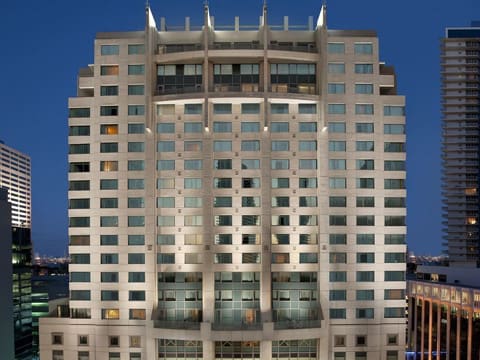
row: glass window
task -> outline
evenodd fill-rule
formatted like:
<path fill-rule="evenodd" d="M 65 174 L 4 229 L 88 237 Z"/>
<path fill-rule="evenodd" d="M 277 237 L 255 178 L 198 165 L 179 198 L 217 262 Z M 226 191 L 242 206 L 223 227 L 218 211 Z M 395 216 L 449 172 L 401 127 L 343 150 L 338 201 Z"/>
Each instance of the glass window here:
<path fill-rule="evenodd" d="M 101 263 L 102 264 L 118 264 L 118 254 L 103 253 L 100 257 Z"/>
<path fill-rule="evenodd" d="M 374 317 L 374 308 L 357 308 L 356 311 L 356 318 L 359 319 L 373 319 Z M 367 360 L 366 353 L 367 352 L 356 352 L 355 355 L 355 359 L 358 360 Z"/>
<path fill-rule="evenodd" d="M 356 274 L 356 281 L 359 282 L 374 282 L 375 280 L 375 272 L 373 271 L 357 271 Z"/>
<path fill-rule="evenodd" d="M 145 243 L 145 235 L 128 235 L 128 244 L 129 246 L 133 246 L 144 245 Z"/>
<path fill-rule="evenodd" d="M 338 152 L 345 152 L 346 150 L 346 141 L 335 141 L 331 140 L 330 142 L 329 140 L 329 151 Z"/>
<path fill-rule="evenodd" d="M 214 200 L 214 207 L 232 207 L 232 197 L 215 197 Z"/>
<path fill-rule="evenodd" d="M 330 215 L 329 218 L 329 225 L 332 226 L 346 226 L 347 224 L 347 219 L 345 215 Z"/>
<path fill-rule="evenodd" d="M 344 94 L 345 92 L 345 83 L 328 83 L 328 93 L 331 94 Z"/>
<path fill-rule="evenodd" d="M 344 159 L 330 159 L 329 162 L 329 169 L 332 170 L 345 170 L 346 168 L 346 160 Z"/>
<path fill-rule="evenodd" d="M 214 225 L 217 226 L 231 226 L 232 224 L 232 216 L 230 215 L 215 215 L 214 218 Z"/>
<path fill-rule="evenodd" d="M 118 216 L 101 216 L 100 219 L 100 226 L 103 227 L 118 227 Z"/>
<path fill-rule="evenodd" d="M 346 234 L 329 234 L 329 244 L 336 245 L 346 245 L 347 241 L 347 237 Z"/>
<path fill-rule="evenodd" d="M 102 290 L 101 293 L 101 301 L 118 301 L 118 290 Z M 117 346 L 119 345 L 115 345 L 113 346 Z M 111 344 L 110 346 L 112 346 Z"/>
<path fill-rule="evenodd" d="M 69 129 L 69 136 L 89 136 L 90 134 L 90 127 L 88 126 L 70 126 Z"/>
<path fill-rule="evenodd" d="M 230 178 L 214 178 L 214 188 L 232 188 L 232 179 Z"/>
<path fill-rule="evenodd" d="M 90 272 L 70 272 L 70 282 L 90 282 Z"/>
<path fill-rule="evenodd" d="M 231 133 L 232 131 L 232 123 L 230 122 L 214 122 L 213 125 L 213 131 L 217 133 Z"/>
<path fill-rule="evenodd" d="M 356 84 L 355 85 L 355 93 L 358 94 L 373 94 L 373 84 L 370 84 L 358 83 Z"/>
<path fill-rule="evenodd" d="M 189 115 L 198 115 L 202 114 L 203 104 L 199 103 L 200 104 L 185 104 L 184 107 L 184 114 Z"/>
<path fill-rule="evenodd" d="M 259 226 L 260 224 L 260 215 L 242 215 L 242 225 L 247 226 Z"/>
<path fill-rule="evenodd" d="M 118 180 L 116 179 L 101 179 L 100 182 L 100 189 L 103 190 L 113 190 L 118 189 Z"/>
<path fill-rule="evenodd" d="M 345 43 L 329 42 L 327 46 L 327 52 L 330 54 L 344 54 L 345 52 Z"/>
<path fill-rule="evenodd" d="M 184 132 L 187 133 L 201 133 L 203 128 L 203 126 L 201 122 L 185 122 L 184 125 Z"/>
<path fill-rule="evenodd" d="M 232 159 L 214 159 L 214 169 L 220 170 L 231 169 L 232 169 Z"/>
<path fill-rule="evenodd" d="M 143 75 L 144 73 L 144 65 L 142 64 L 136 64 L 134 65 L 128 65 L 128 75 Z"/>
<path fill-rule="evenodd" d="M 373 253 L 365 253 L 361 252 L 356 254 L 356 262 L 359 263 L 374 263 L 375 261 L 375 254 Z"/>
<path fill-rule="evenodd" d="M 373 44 L 371 43 L 355 43 L 354 46 L 354 53 L 357 54 L 373 54 Z"/>
<path fill-rule="evenodd" d="M 356 133 L 373 133 L 374 131 L 374 124 L 372 123 L 356 123 L 355 125 Z"/>
<path fill-rule="evenodd" d="M 145 146 L 144 142 L 128 142 L 128 152 L 144 152 L 145 150 Z"/>
<path fill-rule="evenodd" d="M 374 151 L 374 141 L 356 141 L 356 151 Z"/>
<path fill-rule="evenodd" d="M 242 188 L 260 188 L 260 178 L 242 178 Z"/>
<path fill-rule="evenodd" d="M 157 237 L 157 244 L 160 245 L 175 245 L 175 235 L 171 234 L 158 234 Z"/>
<path fill-rule="evenodd" d="M 145 53 L 145 48 L 144 44 L 129 44 L 128 47 L 128 53 L 129 55 L 138 54 L 140 55 Z"/>
<path fill-rule="evenodd" d="M 117 116 L 118 114 L 118 106 L 101 106 L 100 109 L 100 116 Z"/>
<path fill-rule="evenodd" d="M 184 181 L 184 188 L 187 189 L 201 189 L 202 187 L 202 179 L 198 178 L 185 178 Z"/>
<path fill-rule="evenodd" d="M 114 75 L 118 75 L 119 73 L 119 66 L 117 65 L 102 65 L 100 69 L 100 75 L 103 76 Z"/>
<path fill-rule="evenodd" d="M 100 245 L 105 246 L 119 245 L 118 244 L 118 235 L 100 235 Z"/>
<path fill-rule="evenodd" d="M 127 167 L 128 165 L 128 171 L 141 171 L 145 169 L 144 160 L 128 160 Z"/>
<path fill-rule="evenodd" d="M 271 122 L 270 125 L 270 130 L 272 133 L 289 132 L 289 123 L 287 122 Z"/>
<path fill-rule="evenodd" d="M 157 163 L 157 170 L 174 170 L 175 168 L 175 161 L 173 160 L 158 160 Z"/>
<path fill-rule="evenodd" d="M 396 135 L 401 134 L 405 134 L 405 125 L 403 124 L 385 124 L 384 127 L 384 134 L 392 134 Z"/>
<path fill-rule="evenodd" d="M 118 143 L 114 142 L 116 143 L 100 143 L 100 152 L 103 153 L 109 153 L 118 152 Z"/>
<path fill-rule="evenodd" d="M 329 199 L 329 206 L 332 207 L 346 207 L 346 197 L 344 196 L 330 196 Z"/>
<path fill-rule="evenodd" d="M 81 301 L 90 301 L 90 296 L 91 298 L 90 291 L 91 290 L 70 290 L 70 300 Z"/>
<path fill-rule="evenodd" d="M 258 122 L 242 122 L 241 125 L 241 132 L 244 133 L 248 133 L 253 132 L 251 133 L 256 133 L 260 131 L 260 123 Z"/>
<path fill-rule="evenodd" d="M 275 159 L 271 160 L 271 169 L 274 170 L 278 170 L 289 169 L 289 160 L 287 159 Z"/>
<path fill-rule="evenodd" d="M 129 116 L 133 116 L 144 115 L 145 113 L 145 106 L 143 105 L 128 105 L 128 114 Z"/>
<path fill-rule="evenodd" d="M 375 224 L 375 216 L 373 215 L 358 215 L 356 219 L 356 222 L 357 226 L 374 226 Z"/>
<path fill-rule="evenodd" d="M 345 72 L 345 64 L 343 63 L 328 63 L 328 73 L 335 74 L 344 74 Z"/>
<path fill-rule="evenodd" d="M 116 85 L 109 85 L 107 86 L 101 86 L 100 89 L 100 95 L 103 96 L 117 96 L 118 94 L 118 86 Z"/>
<path fill-rule="evenodd" d="M 258 140 L 242 140 L 241 145 L 241 151 L 260 151 L 260 141 Z"/>
<path fill-rule="evenodd" d="M 287 140 L 273 140 L 271 143 L 271 150 L 274 151 L 289 151 L 289 141 Z"/>
<path fill-rule="evenodd" d="M 118 170 L 118 161 L 101 161 L 100 164 L 100 171 L 109 172 L 119 171 Z"/>
<path fill-rule="evenodd" d="M 214 142 L 214 150 L 215 152 L 219 152 L 232 151 L 232 143 L 231 141 L 221 140 L 217 140 L 215 141 Z"/>
<path fill-rule="evenodd" d="M 201 197 L 184 197 L 184 207 L 187 208 L 199 208 L 203 206 L 203 202 Z"/>
<path fill-rule="evenodd" d="M 385 216 L 384 225 L 387 226 L 406 226 L 406 220 L 405 216 Z"/>
<path fill-rule="evenodd" d="M 260 207 L 260 197 L 247 196 L 243 196 L 242 199 L 242 207 Z"/>
<path fill-rule="evenodd" d="M 157 219 L 157 224 L 159 227 L 168 226 L 175 226 L 175 216 L 158 216 Z"/>
<path fill-rule="evenodd" d="M 144 95 L 144 85 L 128 85 L 128 95 Z"/>
<path fill-rule="evenodd" d="M 157 133 L 162 134 L 173 134 L 175 131 L 175 123 L 157 123 Z"/>
<path fill-rule="evenodd" d="M 405 152 L 405 143 L 401 142 L 385 142 L 384 145 L 384 152 Z"/>
<path fill-rule="evenodd" d="M 279 245 L 286 245 L 290 244 L 290 235 L 288 234 L 272 234 L 272 244 Z"/>
<path fill-rule="evenodd" d="M 372 104 L 355 104 L 355 114 L 360 115 L 373 115 L 374 113 L 374 105 Z"/>
<path fill-rule="evenodd" d="M 347 280 L 347 275 L 346 271 L 330 271 L 329 274 L 329 281 L 332 282 L 346 282 Z"/>
<path fill-rule="evenodd" d="M 289 104 L 279 103 L 272 103 L 271 105 L 270 103 L 271 110 L 271 114 L 288 114 L 289 112 Z"/>
<path fill-rule="evenodd" d="M 69 181 L 69 186 L 68 190 L 73 191 L 86 191 L 90 190 L 90 181 L 88 180 L 71 180 L 73 181 Z"/>
<path fill-rule="evenodd" d="M 299 225 L 302 226 L 314 226 L 318 225 L 318 219 L 316 215 L 299 215 Z"/>
<path fill-rule="evenodd" d="M 289 178 L 272 178 L 271 180 L 272 188 L 289 188 Z"/>
<path fill-rule="evenodd" d="M 241 113 L 244 114 L 259 114 L 260 112 L 260 104 L 256 103 L 243 103 L 245 104 L 241 104 Z"/>
<path fill-rule="evenodd" d="M 373 64 L 366 64 L 360 63 L 362 64 L 355 64 L 354 69 L 355 73 L 358 74 L 373 74 Z"/>
<path fill-rule="evenodd" d="M 328 114 L 345 114 L 346 112 L 346 105 L 344 104 L 328 104 L 327 107 Z"/>
<path fill-rule="evenodd" d="M 384 116 L 405 116 L 405 107 L 403 106 L 399 106 L 387 105 L 385 106 L 384 107 Z"/>
<path fill-rule="evenodd" d="M 128 126 L 128 134 L 144 134 L 145 130 L 145 125 L 140 123 L 129 123 Z"/>
<path fill-rule="evenodd" d="M 213 104 L 213 113 L 216 114 L 231 114 L 232 112 L 232 104 L 225 104 L 221 103 L 223 104 Z"/>
<path fill-rule="evenodd" d="M 128 179 L 127 185 L 128 187 L 128 189 L 144 189 L 144 179 Z"/>
<path fill-rule="evenodd" d="M 345 133 L 346 131 L 346 124 L 342 122 L 342 123 L 333 122 L 329 122 L 328 125 L 328 131 L 331 133 Z"/>
<path fill-rule="evenodd" d="M 101 198 L 100 201 L 100 208 L 118 208 L 118 199 L 116 198 Z"/>
<path fill-rule="evenodd" d="M 374 160 L 372 159 L 357 159 L 356 162 L 356 170 L 374 170 Z"/>
<path fill-rule="evenodd" d="M 70 108 L 69 111 L 69 117 L 72 118 L 86 118 L 90 117 L 90 108 Z"/>
<path fill-rule="evenodd" d="M 317 160 L 315 159 L 300 159 L 298 163 L 299 169 L 317 169 Z"/>
<path fill-rule="evenodd" d="M 329 188 L 334 189 L 345 189 L 346 187 L 346 178 L 345 178 L 331 177 L 333 178 L 329 178 Z"/>
<path fill-rule="evenodd" d="M 175 198 L 173 197 L 158 197 L 157 200 L 157 208 L 174 208 L 175 206 Z"/>
<path fill-rule="evenodd" d="M 128 200 L 128 208 L 144 208 L 145 206 L 145 202 L 143 197 L 129 197 Z"/>
<path fill-rule="evenodd" d="M 71 263 L 74 264 L 90 264 L 90 254 L 72 254 L 70 255 L 71 259 Z"/>
<path fill-rule="evenodd" d="M 356 241 L 357 245 L 371 245 L 375 244 L 375 235 L 373 234 L 357 234 L 356 237 Z"/>
<path fill-rule="evenodd" d="M 390 245 L 405 244 L 406 242 L 406 238 L 405 234 L 385 234 L 384 241 L 385 245 Z"/>
<path fill-rule="evenodd" d="M 128 264 L 144 264 L 145 262 L 145 254 L 141 253 L 129 253 L 128 256 Z"/>
<path fill-rule="evenodd" d="M 315 104 L 299 104 L 298 106 L 298 110 L 299 114 L 316 114 L 317 112 L 317 105 Z"/>
<path fill-rule="evenodd" d="M 375 207 L 375 198 L 370 196 L 366 197 L 362 197 L 358 196 L 357 198 L 356 196 L 356 206 L 359 207 Z"/>
<path fill-rule="evenodd" d="M 290 200 L 288 196 L 275 196 L 277 197 L 272 197 L 272 207 L 289 207 L 290 205 Z"/>
<path fill-rule="evenodd" d="M 315 122 L 299 122 L 298 124 L 299 132 L 317 132 L 317 123 Z"/>
<path fill-rule="evenodd" d="M 403 271 L 385 271 L 384 276 L 384 280 L 387 281 L 405 281 L 405 272 Z"/>
<path fill-rule="evenodd" d="M 384 188 L 387 189 L 405 189 L 405 179 L 385 179 L 384 182 Z"/>
<path fill-rule="evenodd" d="M 384 170 L 387 171 L 405 171 L 406 169 L 405 165 L 405 161 L 395 160 L 385 160 L 384 163 Z"/>
<path fill-rule="evenodd" d="M 347 254 L 344 252 L 331 252 L 329 255 L 329 263 L 332 264 L 346 264 L 347 262 Z"/>
<path fill-rule="evenodd" d="M 118 55 L 119 53 L 119 45 L 101 45 L 101 55 Z"/>

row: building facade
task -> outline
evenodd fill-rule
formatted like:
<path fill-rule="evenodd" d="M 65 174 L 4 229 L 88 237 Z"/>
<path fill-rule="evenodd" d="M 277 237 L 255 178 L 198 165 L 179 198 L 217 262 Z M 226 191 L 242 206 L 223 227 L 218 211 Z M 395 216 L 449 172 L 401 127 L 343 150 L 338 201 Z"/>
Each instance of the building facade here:
<path fill-rule="evenodd" d="M 94 64 L 80 71 L 77 96 L 69 99 L 70 317 L 41 319 L 40 341 L 41 359 L 185 359 L 277 358 L 354 360 L 403 358 L 405 342 L 405 128 L 404 97 L 397 95 L 394 70 L 379 61 L 378 37 L 371 31 L 327 30 L 324 7 L 315 26 L 312 20 L 304 28 L 290 27 L 286 17 L 283 26 L 269 26 L 265 6 L 258 26 L 241 27 L 238 17 L 230 28 L 216 28 L 206 5 L 203 27 L 191 26 L 188 18 L 183 29 L 169 32 L 163 18 L 158 27 L 149 8 L 146 12 L 146 31 L 97 34 Z"/>
<path fill-rule="evenodd" d="M 9 244 L 11 248 L 11 257 L 8 263 L 13 267 L 13 312 L 15 343 L 15 360 L 28 360 L 32 358 L 32 327 L 31 294 L 31 267 L 32 253 L 31 230 L 31 177 L 30 158 L 25 154 L 0 142 L 0 186 L 8 191 L 7 199 L 11 207 L 11 240 Z"/>
<path fill-rule="evenodd" d="M 451 265 L 478 267 L 480 263 L 479 226 L 479 150 L 480 88 L 480 23 L 473 21 L 471 27 L 447 28 L 445 37 L 442 42 L 442 52 L 441 57 L 442 79 L 443 145 L 442 149 L 443 159 L 443 177 L 442 181 L 443 197 L 444 238 L 446 242 L 449 258 Z"/>

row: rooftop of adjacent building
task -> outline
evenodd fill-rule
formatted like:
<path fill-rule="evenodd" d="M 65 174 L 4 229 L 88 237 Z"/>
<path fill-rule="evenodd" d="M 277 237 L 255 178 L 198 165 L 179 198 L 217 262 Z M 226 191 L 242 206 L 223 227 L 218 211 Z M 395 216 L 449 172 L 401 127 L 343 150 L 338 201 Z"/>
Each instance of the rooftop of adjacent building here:
<path fill-rule="evenodd" d="M 446 38 L 480 38 L 480 20 L 472 20 L 470 26 L 460 27 L 450 27 L 446 28 Z"/>

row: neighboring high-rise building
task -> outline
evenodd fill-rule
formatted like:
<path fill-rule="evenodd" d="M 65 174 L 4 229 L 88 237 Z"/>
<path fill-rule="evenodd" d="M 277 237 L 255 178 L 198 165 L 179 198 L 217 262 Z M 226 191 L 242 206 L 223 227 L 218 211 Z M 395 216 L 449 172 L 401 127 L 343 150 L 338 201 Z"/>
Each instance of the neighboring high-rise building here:
<path fill-rule="evenodd" d="M 479 136 L 480 104 L 480 22 L 472 22 L 470 27 L 447 28 L 441 47 L 443 134 L 443 176 L 444 228 L 449 266 L 421 266 L 417 268 L 416 280 L 409 281 L 408 287 L 409 307 L 408 348 L 412 357 L 423 360 L 429 353 L 438 359 L 478 359 L 480 354 L 480 274 L 479 189 L 480 181 L 479 172 L 480 140 Z M 464 267 L 478 267 L 466 271 Z"/>
<path fill-rule="evenodd" d="M 4 188 L 0 187 L 0 274 L 0 289 L 2 289 L 2 295 L 0 298 L 0 347 L 2 350 L 2 355 L 7 359 L 14 359 L 14 343 L 13 310 L 13 295 L 12 272 L 12 231 L 10 210 L 10 203 L 7 201 L 8 197 L 8 190 Z"/>
<path fill-rule="evenodd" d="M 15 339 L 15 360 L 29 360 L 32 356 L 32 326 L 31 303 L 31 262 L 32 254 L 31 231 L 31 186 L 30 157 L 6 145 L 0 141 L 0 187 L 8 189 L 8 201 L 11 206 L 11 258 L 10 263 L 13 267 L 13 311 Z"/>
<path fill-rule="evenodd" d="M 479 168 L 480 144 L 479 131 L 480 109 L 480 22 L 473 22 L 470 27 L 447 28 L 445 37 L 442 42 L 441 66 L 442 70 L 443 154 L 443 176 L 442 180 L 443 196 L 444 238 L 446 242 L 448 256 L 451 264 L 461 266 L 480 266 L 480 232 L 479 189 L 480 185 Z"/>
<path fill-rule="evenodd" d="M 237 17 L 233 26 L 216 28 L 206 5 L 203 27 L 191 26 L 188 17 L 182 30 L 168 31 L 163 18 L 158 29 L 148 7 L 145 31 L 97 34 L 94 63 L 79 72 L 77 97 L 69 99 L 69 160 L 70 318 L 45 318 L 40 320 L 41 359 L 179 359 L 286 358 L 351 360 L 403 358 L 405 339 L 405 97 L 397 95 L 394 69 L 379 61 L 379 41 L 374 31 L 327 30 L 324 7 L 315 26 L 311 19 L 306 27 L 290 26 L 286 17 L 282 26 L 268 26 L 266 6 L 259 25 L 242 27 Z"/>

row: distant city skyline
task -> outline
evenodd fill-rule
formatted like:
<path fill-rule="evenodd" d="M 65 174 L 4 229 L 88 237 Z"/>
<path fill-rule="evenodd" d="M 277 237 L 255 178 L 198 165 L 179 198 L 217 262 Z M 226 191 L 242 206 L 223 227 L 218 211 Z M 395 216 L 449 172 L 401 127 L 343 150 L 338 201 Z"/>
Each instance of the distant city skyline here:
<path fill-rule="evenodd" d="M 66 144 L 67 120 L 67 97 L 75 95 L 76 79 L 71 75 L 94 58 L 91 42 L 96 32 L 142 30 L 144 22 L 143 1 L 96 2 L 92 0 L 70 4 L 67 11 L 63 3 L 56 1 L 41 3 L 29 0 L 24 2 L 5 2 L 0 5 L 4 18 L 0 25 L 1 40 L 7 50 L 2 58 L 4 87 L 0 90 L 0 97 L 4 102 L 0 131 L 0 137 L 6 144 L 30 155 L 32 159 L 33 212 L 32 217 L 34 251 L 40 254 L 62 255 L 67 252 L 67 148 Z M 441 250 L 440 143 L 440 99 L 439 56 L 440 38 L 444 36 L 445 28 L 466 26 L 480 17 L 480 2 L 473 0 L 462 0 L 453 4 L 446 1 L 414 2 L 410 0 L 389 6 L 387 15 L 385 3 L 378 0 L 357 1 L 346 0 L 328 2 L 328 24 L 331 29 L 375 29 L 383 44 L 380 59 L 395 66 L 399 80 L 398 91 L 407 97 L 408 185 L 408 247 L 417 254 L 438 254 Z M 239 15 L 241 24 L 256 24 L 261 13 L 262 0 L 246 0 L 245 4 L 211 1 L 210 8 L 217 24 L 231 23 L 234 16 Z M 191 25 L 202 25 L 201 12 L 203 1 L 186 0 L 166 6 L 157 1 L 152 1 L 151 6 L 160 23 L 160 17 L 166 17 L 168 25 L 184 25 L 184 16 L 192 15 Z M 289 0 L 269 2 L 269 23 L 281 25 L 285 14 L 289 16 L 291 25 L 307 25 L 308 16 L 318 17 L 311 9 L 320 9 L 321 1 L 305 0 L 292 11 Z M 251 8 L 259 9 L 253 14 Z"/>

